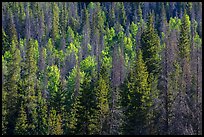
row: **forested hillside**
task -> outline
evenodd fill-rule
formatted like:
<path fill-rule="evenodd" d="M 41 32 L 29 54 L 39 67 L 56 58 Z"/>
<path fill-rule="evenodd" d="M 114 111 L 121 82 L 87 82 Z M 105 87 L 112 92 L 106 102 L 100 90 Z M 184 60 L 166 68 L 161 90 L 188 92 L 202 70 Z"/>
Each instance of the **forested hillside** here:
<path fill-rule="evenodd" d="M 2 2 L 2 135 L 71 135 L 76 134 L 121 135 L 195 135 L 202 134 L 202 9 L 202 2 L 197 2 Z"/>

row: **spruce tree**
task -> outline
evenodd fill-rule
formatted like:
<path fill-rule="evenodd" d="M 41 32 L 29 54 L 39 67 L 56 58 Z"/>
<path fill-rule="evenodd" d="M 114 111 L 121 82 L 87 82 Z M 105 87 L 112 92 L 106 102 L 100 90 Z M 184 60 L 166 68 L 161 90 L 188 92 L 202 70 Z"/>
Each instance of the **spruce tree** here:
<path fill-rule="evenodd" d="M 55 110 L 52 108 L 51 108 L 48 119 L 48 135 L 62 135 L 63 133 L 62 125 L 61 121 L 62 123 L 61 119 L 60 114 L 57 114 L 56 111 L 57 110 Z"/>
<path fill-rule="evenodd" d="M 149 19 L 148 22 L 146 30 L 144 32 L 141 37 L 141 47 L 143 54 L 143 58 L 147 66 L 148 71 L 149 73 L 158 74 L 160 70 L 160 54 L 159 56 L 160 50 L 160 41 L 159 37 L 154 28 L 153 23 L 153 16 L 151 13 L 148 18 Z"/>
<path fill-rule="evenodd" d="M 19 89 L 20 73 L 21 70 L 20 65 L 21 60 L 20 51 L 17 47 L 15 42 L 13 39 L 12 42 L 10 50 L 10 57 L 8 61 L 8 74 L 7 79 L 6 88 L 8 91 L 7 97 L 8 109 L 8 126 L 7 133 L 9 134 L 13 134 L 13 132 L 17 116 L 16 114 L 17 114 L 19 106 L 18 101 L 19 101 L 19 97 L 18 93 Z"/>
<path fill-rule="evenodd" d="M 23 82 L 23 95 L 26 97 L 23 99 L 25 102 L 28 121 L 28 129 L 30 134 L 37 134 L 36 128 L 37 124 L 37 114 L 36 110 L 37 108 L 36 83 L 37 78 L 36 74 L 37 70 L 37 61 L 35 57 L 35 53 L 32 51 L 35 51 L 35 41 L 32 39 L 30 39 L 27 46 L 25 58 L 25 64 L 23 68 L 24 73 L 22 78 Z"/>
<path fill-rule="evenodd" d="M 18 135 L 28 135 L 29 133 L 28 126 L 28 122 L 27 115 L 25 111 L 25 107 L 22 102 L 20 109 L 19 115 L 16 123 L 15 130 L 14 132 L 16 132 L 13 134 Z"/>
<path fill-rule="evenodd" d="M 106 68 L 103 66 L 102 65 L 100 72 L 100 74 L 98 82 L 96 89 L 97 91 L 96 90 L 96 95 L 98 99 L 98 103 L 96 104 L 99 106 L 97 106 L 99 110 L 98 109 L 99 113 L 98 111 L 99 114 L 100 126 L 98 127 L 100 131 L 99 130 L 99 134 L 107 134 L 108 132 L 107 122 L 109 113 L 110 113 L 109 110 L 109 105 L 108 98 L 110 87 L 109 88 L 109 83 L 108 74 Z"/>
<path fill-rule="evenodd" d="M 180 30 L 181 28 L 179 43 L 178 48 L 179 46 L 179 54 L 181 58 L 181 59 L 185 59 L 188 63 L 190 59 L 190 25 L 191 25 L 189 17 L 185 11 L 184 14 L 182 18 L 181 23 Z"/>
<path fill-rule="evenodd" d="M 149 75 L 147 71 L 147 68 L 143 59 L 141 50 L 139 50 L 137 56 L 134 67 L 131 69 L 133 69 L 130 73 L 128 78 L 122 87 L 122 89 L 126 90 L 128 91 L 125 91 L 127 95 L 125 95 L 127 100 L 125 103 L 123 100 L 122 104 L 126 110 L 125 115 L 127 119 L 127 120 L 124 126 L 123 132 L 126 134 L 141 134 L 146 131 L 145 130 L 147 119 L 146 120 L 149 107 L 151 107 L 152 103 L 150 96 L 150 86 L 148 81 L 148 77 Z"/>

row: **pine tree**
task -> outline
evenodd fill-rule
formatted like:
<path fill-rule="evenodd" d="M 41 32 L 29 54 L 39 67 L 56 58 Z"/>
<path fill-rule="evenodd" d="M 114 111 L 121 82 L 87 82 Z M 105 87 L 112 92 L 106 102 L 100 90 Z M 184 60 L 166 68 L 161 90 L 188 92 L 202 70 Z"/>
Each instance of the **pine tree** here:
<path fill-rule="evenodd" d="M 44 97 L 43 96 L 42 92 L 41 91 L 41 87 L 39 91 L 38 89 L 38 94 L 37 98 L 38 98 L 37 104 L 38 104 L 37 112 L 38 116 L 37 118 L 38 122 L 37 127 L 37 134 L 40 135 L 47 135 L 48 133 L 48 125 L 47 121 L 48 122 L 47 120 L 48 116 L 47 111 L 48 111 L 47 107 L 47 103 Z"/>
<path fill-rule="evenodd" d="M 61 121 L 62 123 L 61 119 L 60 114 L 57 114 L 56 111 L 56 109 L 55 111 L 52 107 L 49 114 L 48 123 L 48 135 L 62 135 L 63 133 L 62 125 Z"/>
<path fill-rule="evenodd" d="M 14 134 L 17 135 L 28 135 L 29 133 L 28 126 L 28 122 L 27 115 L 25 111 L 24 106 L 25 105 L 21 104 L 19 115 L 16 123 Z"/>
<path fill-rule="evenodd" d="M 187 62 L 189 62 L 190 56 L 190 21 L 189 16 L 185 13 L 187 12 L 185 12 L 181 21 L 181 29 L 179 43 L 178 48 L 179 46 L 179 54 L 181 58 L 182 59 L 186 59 Z"/>
<path fill-rule="evenodd" d="M 87 58 L 80 63 L 80 69 L 85 72 L 85 75 L 83 79 L 83 84 L 82 82 L 81 87 L 84 87 L 78 92 L 79 96 L 78 99 L 79 103 L 77 107 L 78 110 L 77 115 L 77 130 L 80 132 L 77 134 L 94 134 L 98 133 L 97 125 L 97 121 L 96 104 L 96 99 L 95 101 L 96 95 L 93 85 L 93 81 L 95 77 L 96 73 L 95 71 L 96 63 L 94 58 L 90 56 L 87 57 Z"/>
<path fill-rule="evenodd" d="M 158 74 L 158 73 L 160 70 L 160 60 L 161 60 L 159 55 L 160 51 L 160 40 L 157 33 L 155 31 L 153 24 L 153 16 L 154 15 L 150 14 L 148 19 L 148 24 L 146 29 L 144 33 L 142 34 L 141 39 L 141 46 L 143 54 L 143 58 L 146 63 L 147 67 L 149 73 Z"/>
<path fill-rule="evenodd" d="M 53 25 L 52 32 L 52 36 L 54 43 L 59 39 L 59 33 L 60 35 L 59 30 L 60 29 L 59 26 L 60 28 L 59 23 L 59 9 L 57 4 L 55 3 L 53 3 L 53 11 L 52 9 L 53 15 L 53 23 L 52 27 Z"/>
<path fill-rule="evenodd" d="M 18 43 L 17 35 L 15 23 L 14 25 L 14 19 L 12 18 L 14 18 L 11 10 L 8 10 L 9 18 L 6 30 L 6 34 L 8 35 L 9 39 L 9 43 L 12 44 L 13 39 L 14 41 L 18 46 L 17 42 Z"/>
<path fill-rule="evenodd" d="M 47 56 L 47 60 L 46 63 L 50 66 L 54 64 L 54 48 L 52 39 L 50 38 L 48 41 L 47 46 L 46 44 L 46 48 L 47 54 L 46 52 Z"/>
<path fill-rule="evenodd" d="M 49 95 L 48 99 L 49 107 L 49 108 L 52 107 L 58 112 L 60 112 L 61 108 L 60 104 L 62 103 L 62 98 L 60 98 L 60 97 L 62 93 L 59 88 L 60 82 L 60 71 L 56 65 L 52 66 L 48 66 L 47 69 L 48 83 L 47 87 Z"/>
<path fill-rule="evenodd" d="M 2 27 L 2 54 L 3 54 L 7 51 L 9 51 L 10 44 L 9 46 L 9 41 L 8 37 Z"/>
<path fill-rule="evenodd" d="M 34 51 L 35 51 L 35 44 L 36 44 L 34 40 L 32 39 L 30 39 L 27 46 L 25 60 L 25 65 L 23 68 L 24 74 L 22 78 L 24 84 L 23 85 L 23 94 L 25 97 L 24 99 L 26 107 L 27 107 L 26 110 L 28 117 L 28 129 L 30 134 L 37 134 L 36 128 L 37 124 L 37 114 L 36 110 L 37 104 L 36 87 L 36 82 L 37 78 L 36 74 L 37 70 L 37 62 Z"/>
<path fill-rule="evenodd" d="M 127 78 L 126 82 L 122 88 L 128 91 L 125 91 L 127 95 L 125 95 L 127 100 L 122 102 L 124 109 L 126 109 L 125 115 L 127 119 L 123 133 L 128 134 L 140 134 L 145 133 L 145 129 L 147 120 L 148 108 L 152 106 L 152 102 L 150 96 L 150 86 L 148 81 L 148 77 L 149 75 L 147 71 L 147 68 L 143 59 L 141 50 L 139 50 L 137 55 L 137 59 L 134 66 L 130 72 L 128 79 Z"/>
<path fill-rule="evenodd" d="M 14 131 L 15 122 L 17 117 L 16 113 L 17 115 L 19 105 L 18 104 L 19 95 L 18 94 L 19 89 L 20 73 L 21 70 L 20 65 L 21 60 L 20 51 L 17 47 L 15 41 L 13 40 L 11 45 L 10 52 L 10 57 L 8 61 L 8 73 L 6 87 L 8 94 L 7 93 L 8 97 L 7 99 L 8 107 L 8 126 L 7 133 L 9 134 L 13 134 L 13 129 Z"/>
<path fill-rule="evenodd" d="M 109 113 L 109 109 L 108 94 L 110 93 L 108 93 L 110 89 L 109 90 L 109 85 L 108 74 L 106 69 L 103 65 L 100 71 L 100 74 L 98 82 L 96 89 L 97 90 L 96 94 L 98 99 L 99 116 L 100 124 L 99 134 L 107 134 L 108 132 L 107 122 Z"/>

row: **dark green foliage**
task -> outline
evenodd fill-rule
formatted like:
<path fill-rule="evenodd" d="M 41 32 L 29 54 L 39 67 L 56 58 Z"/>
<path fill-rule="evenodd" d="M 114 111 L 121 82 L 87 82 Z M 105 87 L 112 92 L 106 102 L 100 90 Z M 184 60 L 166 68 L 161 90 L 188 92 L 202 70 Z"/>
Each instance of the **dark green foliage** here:
<path fill-rule="evenodd" d="M 148 20 L 149 18 L 148 22 L 147 27 L 144 33 L 142 34 L 141 39 L 141 46 L 143 54 L 143 58 L 147 66 L 148 72 L 150 73 L 157 74 L 159 72 L 160 68 L 160 61 L 161 59 L 159 55 L 160 51 L 160 40 L 158 35 L 155 31 L 153 24 L 153 16 L 154 15 L 150 14 Z"/>
<path fill-rule="evenodd" d="M 189 16 L 185 13 L 187 12 L 185 12 L 181 21 L 181 27 L 180 38 L 178 48 L 179 46 L 179 54 L 182 60 L 183 59 L 187 59 L 185 60 L 189 62 L 190 58 L 190 24 L 191 26 Z"/>
<path fill-rule="evenodd" d="M 23 104 L 21 104 L 21 106 L 19 114 L 17 121 L 17 123 L 15 127 L 15 131 L 14 131 L 16 135 L 28 135 L 28 122 L 26 112 L 25 112 Z"/>
<path fill-rule="evenodd" d="M 201 134 L 202 130 L 201 108 L 202 102 L 202 76 L 202 19 L 201 15 L 202 7 L 202 2 L 95 2 L 2 2 L 2 9 L 2 131 L 2 135 L 97 135 L 118 135 L 122 134 L 126 135 L 171 134 Z"/>
<path fill-rule="evenodd" d="M 17 115 L 19 105 L 18 102 L 19 97 L 18 90 L 19 92 L 20 76 L 20 70 L 21 72 L 20 64 L 21 58 L 20 54 L 20 50 L 17 48 L 15 43 L 13 39 L 11 46 L 11 47 L 8 54 L 10 54 L 10 58 L 8 58 L 7 63 L 8 61 L 7 66 L 8 74 L 6 78 L 6 92 L 8 93 L 7 95 L 7 99 L 6 101 L 8 105 L 7 107 L 8 111 L 8 127 L 10 127 L 11 128 L 7 128 L 7 132 L 11 134 L 13 134 L 13 132 L 17 116 L 16 113 Z"/>

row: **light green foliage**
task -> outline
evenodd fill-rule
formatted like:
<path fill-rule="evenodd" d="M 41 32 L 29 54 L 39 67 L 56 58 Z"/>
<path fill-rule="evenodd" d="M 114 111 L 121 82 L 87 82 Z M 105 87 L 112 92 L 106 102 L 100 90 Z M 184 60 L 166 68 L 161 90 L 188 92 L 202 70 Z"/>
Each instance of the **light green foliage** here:
<path fill-rule="evenodd" d="M 134 57 L 134 55 L 133 44 L 131 38 L 129 37 L 124 37 L 125 53 L 126 52 L 131 58 L 133 54 Z"/>
<path fill-rule="evenodd" d="M 135 37 L 137 33 L 138 29 L 137 23 L 136 25 L 133 21 L 130 26 L 130 32 L 132 33 L 133 37 Z"/>
<path fill-rule="evenodd" d="M 47 51 L 48 49 L 51 53 L 53 51 L 54 47 L 52 41 L 52 39 L 49 39 L 47 45 L 46 44 L 47 47 Z"/>
<path fill-rule="evenodd" d="M 52 66 L 48 66 L 47 69 L 48 73 L 47 71 L 48 81 L 48 85 L 47 89 L 48 88 L 50 104 L 52 107 L 53 105 L 55 109 L 57 108 L 56 104 L 58 100 L 56 100 L 56 97 L 59 91 L 60 74 L 60 71 L 56 65 Z"/>
<path fill-rule="evenodd" d="M 201 48 L 202 46 L 202 39 L 198 36 L 200 35 L 196 34 L 194 40 L 194 41 L 196 45 L 196 47 Z"/>
<path fill-rule="evenodd" d="M 68 55 L 74 52 L 76 56 L 78 52 L 78 48 L 72 43 L 71 42 L 67 49 L 67 53 Z"/>
<path fill-rule="evenodd" d="M 71 42 L 73 41 L 75 36 L 74 32 L 70 26 L 68 26 L 67 35 L 68 39 L 71 39 L 70 43 Z"/>
<path fill-rule="evenodd" d="M 95 58 L 91 56 L 86 57 L 84 60 L 83 59 L 80 63 L 80 66 L 81 70 L 85 72 L 87 74 L 89 74 L 87 76 L 92 74 L 93 71 L 95 71 L 96 63 Z"/>
<path fill-rule="evenodd" d="M 24 51 L 25 53 L 25 47 L 26 39 L 20 39 L 19 44 L 19 48 L 21 52 L 21 55 Z M 38 49 L 38 47 L 35 48 Z M 38 52 L 37 50 L 36 53 Z"/>
<path fill-rule="evenodd" d="M 77 73 L 78 73 L 77 70 L 77 66 L 75 66 L 70 73 L 67 81 L 67 85 L 66 100 L 66 106 L 67 110 L 70 110 L 71 106 L 76 107 L 76 106 L 71 105 L 74 103 L 75 97 L 74 99 L 75 95 L 74 94 L 76 85 L 76 81 Z M 85 75 L 86 74 L 82 71 L 79 71 L 79 72 L 80 82 L 79 80 L 80 85 L 82 84 L 83 84 L 84 79 Z M 79 87 L 80 89 L 80 91 L 82 87 L 81 86 Z"/>
<path fill-rule="evenodd" d="M 65 58 L 65 55 L 63 51 L 61 49 L 57 54 L 57 59 L 59 59 L 59 62 L 62 64 Z"/>
<path fill-rule="evenodd" d="M 34 42 L 34 52 L 33 50 L 34 54 L 34 57 L 37 62 L 39 58 L 39 51 L 38 46 L 39 48 L 38 41 L 36 39 Z"/>
<path fill-rule="evenodd" d="M 109 42 L 112 41 L 113 37 L 115 37 L 116 36 L 115 31 L 113 27 L 109 28 L 111 29 L 107 28 L 105 38 L 104 36 L 105 41 Z M 107 44 L 108 44 L 108 43 L 107 42 Z"/>
<path fill-rule="evenodd" d="M 93 10 L 95 7 L 95 3 L 94 2 L 90 2 L 87 8 L 89 9 L 87 10 Z"/>
<path fill-rule="evenodd" d="M 102 61 L 102 65 L 103 63 L 108 69 L 109 71 L 112 67 L 112 57 L 106 56 L 104 56 Z M 103 53 L 102 54 L 104 53 L 102 50 Z M 105 54 L 106 54 L 107 53 L 105 53 Z"/>
<path fill-rule="evenodd" d="M 173 29 L 177 30 L 180 30 L 181 20 L 177 17 L 172 18 L 172 16 L 169 21 L 169 24 L 170 30 L 175 30 Z"/>
<path fill-rule="evenodd" d="M 75 66 L 70 73 L 68 79 L 68 86 L 69 84 L 68 90 L 69 88 L 71 92 L 72 91 L 74 90 L 76 75 L 77 75 L 77 67 Z M 79 72 L 80 78 L 80 83 L 82 84 L 83 83 L 83 79 L 85 75 L 86 74 L 82 71 Z"/>
<path fill-rule="evenodd" d="M 12 56 L 10 51 L 6 51 L 4 55 L 4 57 L 5 61 L 10 62 L 12 57 Z"/>
<path fill-rule="evenodd" d="M 91 45 L 89 44 L 88 45 L 87 44 L 88 50 L 89 55 L 92 49 Z"/>
<path fill-rule="evenodd" d="M 105 64 L 108 69 L 109 71 L 112 67 L 112 56 L 111 56 L 113 44 L 113 38 L 116 36 L 115 31 L 113 27 L 109 28 L 111 29 L 107 28 L 106 31 L 106 33 L 104 37 L 105 45 L 104 51 L 103 49 L 102 52 L 102 63 L 104 66 Z"/>

